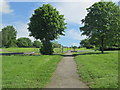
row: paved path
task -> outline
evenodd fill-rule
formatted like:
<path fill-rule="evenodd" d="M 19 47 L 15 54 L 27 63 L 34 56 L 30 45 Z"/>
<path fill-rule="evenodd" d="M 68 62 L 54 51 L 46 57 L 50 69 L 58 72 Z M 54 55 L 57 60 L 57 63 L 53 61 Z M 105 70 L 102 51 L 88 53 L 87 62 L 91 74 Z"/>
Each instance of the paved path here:
<path fill-rule="evenodd" d="M 49 83 L 48 84 L 45 88 L 88 88 L 88 86 L 85 86 L 87 85 L 79 80 L 79 75 L 77 74 L 76 67 L 77 69 L 76 64 L 74 60 L 74 57 L 68 55 L 72 55 L 70 52 L 66 54 L 69 56 L 65 56 L 60 63 L 59 63 L 57 68 L 54 74 L 53 75 L 52 79 L 51 77 L 51 82 Z"/>

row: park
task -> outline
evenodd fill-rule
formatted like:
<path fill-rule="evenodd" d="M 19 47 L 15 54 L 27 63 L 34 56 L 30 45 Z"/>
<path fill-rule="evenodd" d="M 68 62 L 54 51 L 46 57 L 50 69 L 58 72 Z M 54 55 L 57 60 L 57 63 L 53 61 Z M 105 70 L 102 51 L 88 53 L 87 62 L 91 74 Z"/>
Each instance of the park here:
<path fill-rule="evenodd" d="M 119 3 L 117 4 L 111 1 L 110 2 L 104 1 L 100 1 L 92 4 L 90 7 L 86 8 L 87 13 L 85 17 L 79 20 L 83 25 L 78 27 L 80 34 L 87 37 L 79 41 L 79 45 L 64 45 L 57 41 L 55 41 L 63 36 L 66 36 L 65 30 L 69 27 L 64 14 L 61 14 L 53 5 L 49 4 L 43 4 L 35 9 L 31 15 L 30 15 L 27 29 L 29 34 L 29 37 L 22 37 L 17 38 L 18 33 L 16 28 L 12 25 L 8 25 L 2 28 L 0 32 L 0 61 L 2 64 L 2 88 L 42 88 L 86 88 L 86 90 L 97 88 L 101 90 L 105 88 L 113 88 L 117 89 L 119 86 L 119 72 L 118 63 L 119 63 L 118 59 L 120 47 L 120 8 Z M 29 38 L 30 37 L 34 37 L 34 41 Z"/>

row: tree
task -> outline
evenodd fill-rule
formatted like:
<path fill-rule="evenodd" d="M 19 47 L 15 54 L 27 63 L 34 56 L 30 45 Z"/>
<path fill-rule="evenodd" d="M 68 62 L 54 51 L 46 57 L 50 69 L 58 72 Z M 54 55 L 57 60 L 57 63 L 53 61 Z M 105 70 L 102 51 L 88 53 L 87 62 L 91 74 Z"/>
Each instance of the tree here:
<path fill-rule="evenodd" d="M 100 48 L 100 49 L 103 54 L 104 49 L 106 46 L 110 46 L 114 44 L 117 41 L 120 33 L 117 32 L 120 32 L 119 25 L 120 27 L 120 10 L 119 5 L 118 7 L 115 3 L 111 2 L 98 2 L 94 4 L 89 8 L 87 8 L 88 13 L 86 17 L 82 21 L 83 24 L 84 22 L 84 26 L 80 28 L 80 31 L 83 31 L 82 35 L 84 35 L 88 36 L 91 43 L 95 43 L 96 46 Z M 113 40 L 114 42 L 114 43 L 112 42 Z"/>
<path fill-rule="evenodd" d="M 30 39 L 28 38 L 22 37 L 24 38 L 18 38 L 17 43 L 18 47 L 32 47 L 33 45 Z"/>
<path fill-rule="evenodd" d="M 29 25 L 28 29 L 31 33 L 30 36 L 32 36 L 36 38 L 36 39 L 40 39 L 42 43 L 43 47 L 42 45 L 40 52 L 43 54 L 44 54 L 48 55 L 53 53 L 53 50 L 51 41 L 58 38 L 60 35 L 64 35 L 64 29 L 66 29 L 66 25 L 65 27 L 66 23 L 64 22 L 65 18 L 64 20 L 64 15 L 60 15 L 58 11 L 55 9 L 49 4 L 44 4 L 43 6 L 38 8 L 39 9 L 34 10 L 34 13 L 30 19 L 30 23 L 27 25 Z"/>
<path fill-rule="evenodd" d="M 2 46 L 2 31 L 0 31 L 0 49 Z"/>
<path fill-rule="evenodd" d="M 33 42 L 33 46 L 37 48 L 39 48 L 43 45 L 42 44 L 41 42 L 36 40 L 36 41 Z"/>
<path fill-rule="evenodd" d="M 61 44 L 60 44 L 56 41 L 54 42 L 52 42 L 52 47 L 55 48 L 61 48 Z"/>
<path fill-rule="evenodd" d="M 81 47 L 91 48 L 95 47 L 90 43 L 89 39 L 83 39 L 83 41 L 82 39 L 80 43 Z"/>
<path fill-rule="evenodd" d="M 74 50 L 74 52 L 77 47 L 78 46 L 76 46 L 72 46 L 72 47 Z"/>
<path fill-rule="evenodd" d="M 1 32 L 2 34 L 2 47 L 8 47 L 6 48 L 11 47 L 15 47 L 16 45 L 16 36 L 17 32 L 13 26 L 7 26 L 3 28 Z"/>

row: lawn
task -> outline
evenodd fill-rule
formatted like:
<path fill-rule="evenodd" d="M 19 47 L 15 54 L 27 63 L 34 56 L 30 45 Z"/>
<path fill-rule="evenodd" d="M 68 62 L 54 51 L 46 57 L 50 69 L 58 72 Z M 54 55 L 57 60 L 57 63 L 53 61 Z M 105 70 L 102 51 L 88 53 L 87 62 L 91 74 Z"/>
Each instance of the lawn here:
<path fill-rule="evenodd" d="M 11 53 L 16 52 L 34 52 L 38 53 L 39 52 L 39 48 L 4 48 L 2 49 L 9 52 L 13 52 Z"/>
<path fill-rule="evenodd" d="M 75 60 L 77 64 L 78 72 L 82 80 L 88 84 L 91 88 L 114 88 L 118 87 L 118 52 L 116 51 L 108 51 L 106 52 L 104 53 L 106 54 L 100 54 L 100 52 L 93 52 L 95 53 L 91 52 L 87 52 L 77 53 L 78 54 L 82 54 L 77 56 L 76 55 Z M 89 54 L 87 53 L 91 53 Z M 99 54 L 96 54 L 97 53 Z"/>
<path fill-rule="evenodd" d="M 11 51 L 11 53 L 18 52 L 32 52 L 39 53 L 40 49 L 41 48 L 1 48 L 5 51 L 1 51 L 0 53 L 10 53 Z M 53 50 L 55 54 L 59 53 L 60 55 L 62 53 L 62 49 L 60 48 L 54 48 Z M 71 48 L 66 49 L 68 48 L 64 48 L 63 51 L 71 50 L 69 49 Z M 7 51 L 8 52 L 6 52 L 6 51 Z"/>
<path fill-rule="evenodd" d="M 75 50 L 94 50 L 94 48 L 90 49 L 84 48 L 78 48 Z"/>
<path fill-rule="evenodd" d="M 53 55 L 49 56 L 51 55 L 43 55 L 39 56 L 2 56 L 2 69 L 3 67 L 2 72 L 3 70 L 2 75 L 3 85 L 2 83 L 3 88 L 42 88 L 48 83 L 50 78 L 55 70 L 58 63 L 62 58 L 61 56 Z"/>

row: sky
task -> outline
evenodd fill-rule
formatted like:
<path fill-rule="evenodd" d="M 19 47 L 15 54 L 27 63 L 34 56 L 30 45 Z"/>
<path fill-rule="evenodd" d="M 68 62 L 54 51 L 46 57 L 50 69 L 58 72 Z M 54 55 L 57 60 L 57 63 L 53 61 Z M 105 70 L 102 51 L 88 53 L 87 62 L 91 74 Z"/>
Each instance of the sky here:
<path fill-rule="evenodd" d="M 77 46 L 81 45 L 79 44 L 81 40 L 87 38 L 86 36 L 82 36 L 81 33 L 82 33 L 79 28 L 82 26 L 81 20 L 84 19 L 87 14 L 86 8 L 90 7 L 90 6 L 96 2 L 101 1 L 99 0 L 86 0 L 82 1 L 78 0 L 48 0 L 44 1 L 36 0 L 36 2 L 35 2 L 32 0 L 16 0 L 16 3 L 15 0 L 10 0 L 4 1 L 6 0 L 0 0 L 0 7 L 3 7 L 1 8 L 0 9 L 0 16 L 2 21 L 0 21 L 0 28 L 2 28 L 8 25 L 13 25 L 17 31 L 17 38 L 23 37 L 27 37 L 31 39 L 32 41 L 36 40 L 32 37 L 29 37 L 29 33 L 30 33 L 27 29 L 28 26 L 26 25 L 29 23 L 29 19 L 34 12 L 33 11 L 39 7 L 40 7 L 44 4 L 50 4 L 60 12 L 60 14 L 63 14 L 65 18 L 65 22 L 67 23 L 67 29 L 65 29 L 65 36 L 60 36 L 60 38 L 54 41 L 57 41 L 64 46 L 70 46 L 75 45 L 73 46 Z M 113 2 L 117 3 L 120 1 L 118 0 L 112 0 Z M 108 1 L 110 0 L 106 0 Z"/>

